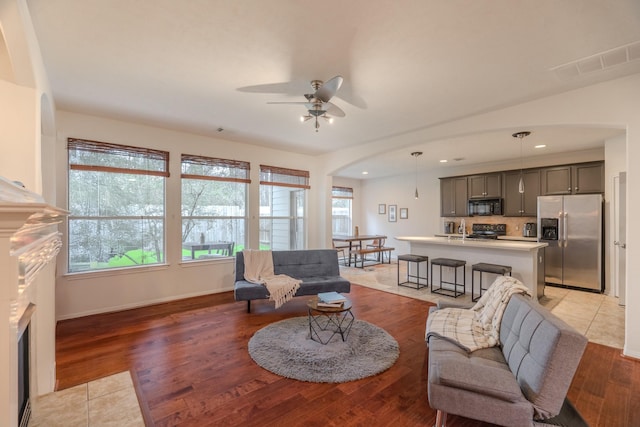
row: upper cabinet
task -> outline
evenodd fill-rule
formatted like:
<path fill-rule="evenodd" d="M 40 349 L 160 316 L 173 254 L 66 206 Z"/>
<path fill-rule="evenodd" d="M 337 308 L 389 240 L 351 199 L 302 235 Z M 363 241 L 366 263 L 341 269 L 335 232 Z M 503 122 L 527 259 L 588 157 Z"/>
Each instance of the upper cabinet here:
<path fill-rule="evenodd" d="M 521 173 L 520 171 L 509 171 L 504 173 L 504 191 L 503 212 L 505 216 L 537 216 L 537 198 L 540 194 L 540 171 L 536 169 L 532 170 L 524 170 L 522 174 L 524 185 L 524 193 L 519 193 L 519 184 Z"/>
<path fill-rule="evenodd" d="M 541 169 L 541 175 L 542 195 L 581 194 L 604 193 L 604 162 L 589 163 L 561 166 Z"/>
<path fill-rule="evenodd" d="M 441 216 L 444 217 L 468 216 L 467 177 L 454 177 L 452 178 L 440 178 Z"/>
<path fill-rule="evenodd" d="M 537 213 L 537 197 L 541 195 L 590 194 L 604 193 L 604 161 L 528 169 L 522 171 L 525 193 L 519 193 L 520 170 L 446 178 L 440 178 L 441 192 L 441 216 L 446 217 L 468 216 L 468 199 L 487 198 L 503 198 L 503 216 L 520 216 L 535 217 Z"/>
<path fill-rule="evenodd" d="M 493 173 L 487 174 L 468 176 L 468 198 L 489 198 L 493 197 L 498 198 L 502 196 L 502 181 L 501 183 L 502 174 L 498 173 Z"/>

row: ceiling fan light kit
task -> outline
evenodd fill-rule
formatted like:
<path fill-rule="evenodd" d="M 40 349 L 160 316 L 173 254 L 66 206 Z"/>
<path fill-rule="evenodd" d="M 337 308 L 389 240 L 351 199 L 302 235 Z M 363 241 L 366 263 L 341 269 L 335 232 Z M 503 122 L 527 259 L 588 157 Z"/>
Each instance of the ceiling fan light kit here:
<path fill-rule="evenodd" d="M 334 96 L 341 86 L 343 81 L 342 77 L 338 75 L 334 77 L 326 82 L 319 80 L 312 80 L 310 83 L 315 92 L 311 94 L 303 94 L 307 101 L 305 102 L 267 102 L 270 104 L 299 104 L 304 105 L 307 110 L 307 114 L 300 117 L 300 122 L 305 122 L 314 118 L 315 126 L 315 131 L 318 132 L 320 125 L 318 118 L 323 118 L 329 123 L 333 123 L 333 117 L 344 117 L 345 113 L 338 107 L 329 101 Z"/>

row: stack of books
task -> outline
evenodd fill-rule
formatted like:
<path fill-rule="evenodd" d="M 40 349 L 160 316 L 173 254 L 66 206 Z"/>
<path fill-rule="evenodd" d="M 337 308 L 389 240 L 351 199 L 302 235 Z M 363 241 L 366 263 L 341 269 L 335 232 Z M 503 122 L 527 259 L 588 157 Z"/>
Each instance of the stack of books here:
<path fill-rule="evenodd" d="M 317 307 L 333 307 L 338 308 L 342 307 L 347 298 L 334 291 L 332 292 L 324 292 L 318 294 L 318 298 Z"/>

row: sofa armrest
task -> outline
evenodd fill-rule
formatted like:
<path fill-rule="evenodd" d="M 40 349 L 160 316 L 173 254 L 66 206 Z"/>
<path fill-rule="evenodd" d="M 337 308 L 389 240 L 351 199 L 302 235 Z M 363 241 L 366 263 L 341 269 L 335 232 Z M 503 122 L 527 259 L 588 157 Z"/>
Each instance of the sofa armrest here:
<path fill-rule="evenodd" d="M 440 360 L 430 367 L 434 371 L 429 375 L 433 381 L 441 385 L 454 388 L 461 389 L 480 394 L 494 397 L 505 401 L 512 402 L 522 401 L 523 395 L 514 375 L 508 369 L 502 369 L 484 365 L 477 365 L 470 363 L 459 363 L 449 360 Z"/>

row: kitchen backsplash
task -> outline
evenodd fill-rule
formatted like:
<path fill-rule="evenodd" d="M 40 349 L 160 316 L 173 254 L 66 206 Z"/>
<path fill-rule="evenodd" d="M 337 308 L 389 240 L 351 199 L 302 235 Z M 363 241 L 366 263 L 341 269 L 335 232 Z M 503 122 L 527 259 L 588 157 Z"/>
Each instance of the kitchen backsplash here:
<path fill-rule="evenodd" d="M 537 221 L 536 217 L 515 217 L 493 216 L 483 216 L 481 217 L 466 217 L 444 218 L 443 219 L 440 233 L 444 230 L 444 222 L 451 221 L 455 222 L 454 230 L 457 231 L 462 219 L 464 218 L 468 234 L 470 232 L 474 223 L 491 224 L 506 224 L 506 236 L 522 236 L 525 223 L 529 223 L 531 222 L 536 223 Z"/>

